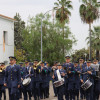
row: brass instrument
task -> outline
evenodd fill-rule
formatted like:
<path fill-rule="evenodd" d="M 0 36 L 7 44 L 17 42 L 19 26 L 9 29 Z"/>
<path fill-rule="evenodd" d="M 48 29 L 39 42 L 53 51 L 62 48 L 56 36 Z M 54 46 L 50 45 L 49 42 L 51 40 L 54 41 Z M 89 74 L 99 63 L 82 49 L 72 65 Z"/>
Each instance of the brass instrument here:
<path fill-rule="evenodd" d="M 5 65 L 4 67 L 0 67 L 0 72 L 3 72 L 4 69 L 5 71 L 6 67 Z"/>
<path fill-rule="evenodd" d="M 33 69 L 35 69 L 36 71 L 37 67 L 41 64 L 41 60 L 37 65 L 33 65 Z"/>

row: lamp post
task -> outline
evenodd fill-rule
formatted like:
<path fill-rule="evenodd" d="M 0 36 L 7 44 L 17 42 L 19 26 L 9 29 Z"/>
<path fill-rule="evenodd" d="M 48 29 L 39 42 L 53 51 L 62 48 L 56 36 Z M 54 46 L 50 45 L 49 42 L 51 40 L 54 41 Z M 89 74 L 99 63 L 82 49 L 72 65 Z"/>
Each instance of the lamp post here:
<path fill-rule="evenodd" d="M 43 48 L 42 44 L 43 38 L 42 39 L 43 32 L 42 32 L 43 20 L 44 16 L 49 12 L 53 10 L 52 8 L 51 10 L 49 10 L 45 13 L 44 13 L 42 18 L 41 21 L 41 62 L 43 59 Z"/>

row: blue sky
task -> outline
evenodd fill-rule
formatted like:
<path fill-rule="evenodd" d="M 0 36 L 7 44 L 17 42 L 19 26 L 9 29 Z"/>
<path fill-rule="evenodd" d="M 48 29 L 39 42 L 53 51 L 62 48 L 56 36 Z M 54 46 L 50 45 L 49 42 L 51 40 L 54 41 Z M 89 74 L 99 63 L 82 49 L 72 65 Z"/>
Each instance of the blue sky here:
<path fill-rule="evenodd" d="M 31 16 L 35 16 L 37 14 L 42 13 L 40 12 L 44 13 L 49 10 L 51 10 L 54 6 L 54 2 L 58 0 L 0 0 L 0 14 L 7 15 L 5 16 L 13 17 L 16 13 L 16 12 L 20 13 L 21 16 L 23 20 L 27 21 L 29 15 Z M 80 4 L 79 0 L 72 0 L 72 4 L 74 9 L 70 12 L 72 12 L 72 15 L 70 19 L 70 24 L 69 24 L 71 31 L 75 36 L 78 41 L 77 40 L 77 45 L 73 46 L 73 48 L 74 50 L 84 48 L 84 47 L 87 48 L 87 44 L 85 40 L 89 33 L 88 30 L 88 26 L 87 24 L 83 24 L 83 23 L 80 18 L 79 13 L 79 8 Z M 100 19 L 96 21 L 92 26 L 92 27 L 95 26 L 100 25 Z"/>

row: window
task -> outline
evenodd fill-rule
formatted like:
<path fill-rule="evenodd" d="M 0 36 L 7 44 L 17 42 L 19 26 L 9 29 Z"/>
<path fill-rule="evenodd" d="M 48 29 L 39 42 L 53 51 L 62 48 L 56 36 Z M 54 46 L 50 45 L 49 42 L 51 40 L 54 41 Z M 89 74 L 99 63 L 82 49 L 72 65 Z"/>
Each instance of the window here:
<path fill-rule="evenodd" d="M 7 46 L 8 42 L 8 36 L 7 31 L 3 31 L 3 44 L 4 42 Z"/>

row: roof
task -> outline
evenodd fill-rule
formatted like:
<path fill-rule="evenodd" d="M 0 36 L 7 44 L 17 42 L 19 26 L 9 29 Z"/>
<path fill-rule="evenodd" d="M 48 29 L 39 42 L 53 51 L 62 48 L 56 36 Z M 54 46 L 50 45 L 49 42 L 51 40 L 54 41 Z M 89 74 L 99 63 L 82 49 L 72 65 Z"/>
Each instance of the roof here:
<path fill-rule="evenodd" d="M 0 17 L 11 20 L 16 21 L 16 20 L 7 16 L 0 14 Z"/>

